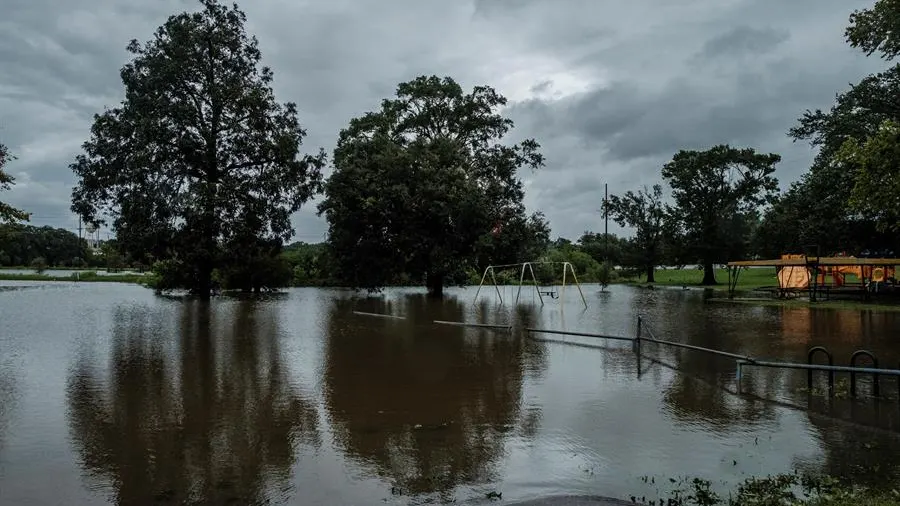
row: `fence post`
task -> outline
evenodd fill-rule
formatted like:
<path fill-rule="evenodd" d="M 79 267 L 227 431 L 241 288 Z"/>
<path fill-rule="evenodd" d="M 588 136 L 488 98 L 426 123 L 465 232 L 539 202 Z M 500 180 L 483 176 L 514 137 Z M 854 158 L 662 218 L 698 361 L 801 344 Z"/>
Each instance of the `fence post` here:
<path fill-rule="evenodd" d="M 832 354 L 824 347 L 820 346 L 817 346 L 810 349 L 808 353 L 807 362 L 808 364 L 812 364 L 812 359 L 817 352 L 821 352 L 825 353 L 828 359 L 828 365 L 833 367 L 834 363 Z M 829 396 L 834 395 L 834 380 L 835 374 L 833 370 L 828 370 L 829 388 Z M 812 392 L 813 372 L 811 368 L 808 372 L 808 388 L 810 392 Z"/>
<path fill-rule="evenodd" d="M 638 315 L 637 319 L 636 334 L 635 338 L 633 342 L 633 351 L 638 355 L 638 359 L 640 359 L 641 347 L 642 323 L 642 317 Z"/>
<path fill-rule="evenodd" d="M 878 369 L 878 361 L 876 356 L 872 353 L 866 350 L 858 350 L 852 354 L 850 361 L 850 367 L 856 367 L 857 360 L 859 357 L 866 356 L 870 358 L 873 364 L 873 368 Z M 851 371 L 850 376 L 850 388 L 852 397 L 856 397 L 856 371 Z M 879 376 L 876 372 L 873 376 L 873 384 L 872 391 L 874 396 L 878 397 L 880 392 L 879 383 Z"/>

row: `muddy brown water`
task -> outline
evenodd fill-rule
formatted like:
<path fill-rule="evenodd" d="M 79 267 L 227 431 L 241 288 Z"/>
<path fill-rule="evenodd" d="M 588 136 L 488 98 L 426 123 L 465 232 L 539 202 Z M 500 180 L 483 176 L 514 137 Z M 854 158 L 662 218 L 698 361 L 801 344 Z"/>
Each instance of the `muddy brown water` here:
<path fill-rule="evenodd" d="M 746 371 L 740 396 L 735 390 L 735 361 L 646 343 L 639 362 L 627 342 L 544 335 L 534 340 L 517 329 L 527 326 L 633 336 L 638 313 L 657 337 L 772 359 L 804 361 L 809 346 L 826 345 L 843 364 L 857 348 L 871 349 L 887 367 L 900 361 L 900 313 L 763 307 L 707 302 L 700 291 L 584 287 L 589 306 L 585 310 L 574 290 L 540 308 L 526 292 L 522 306 L 499 305 L 491 292 L 473 303 L 475 289 L 453 289 L 442 303 L 429 300 L 418 289 L 394 289 L 372 299 L 341 290 L 299 289 L 260 299 L 219 298 L 208 303 L 161 297 L 131 284 L 5 283 L 0 291 L 0 504 L 353 504 L 506 503 L 556 496 L 659 497 L 674 486 L 668 478 L 703 477 L 724 491 L 747 477 L 799 469 L 843 474 L 869 484 L 894 484 L 900 468 L 900 410 L 895 379 L 881 380 L 886 400 L 809 397 L 805 372 L 753 368 Z M 431 320 L 512 323 L 514 333 L 436 325 Z M 358 316 L 353 311 L 400 314 L 405 320 Z M 860 392 L 871 389 L 871 379 L 860 377 Z M 838 375 L 839 390 L 846 389 L 846 377 Z"/>

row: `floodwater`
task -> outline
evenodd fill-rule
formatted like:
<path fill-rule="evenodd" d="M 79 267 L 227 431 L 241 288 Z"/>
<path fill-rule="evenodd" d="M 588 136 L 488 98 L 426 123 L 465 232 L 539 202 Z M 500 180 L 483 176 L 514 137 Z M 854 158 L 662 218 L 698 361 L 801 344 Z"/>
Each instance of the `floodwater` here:
<path fill-rule="evenodd" d="M 644 331 L 663 338 L 769 359 L 805 361 L 808 347 L 825 344 L 843 365 L 859 347 L 875 351 L 884 367 L 898 364 L 900 313 L 760 307 L 710 302 L 698 291 L 584 287 L 588 309 L 570 286 L 563 302 L 548 299 L 542 308 L 527 291 L 519 308 L 509 308 L 514 289 L 502 289 L 507 303 L 499 307 L 495 291 L 474 300 L 475 289 L 450 290 L 443 303 L 429 300 L 418 289 L 392 290 L 372 299 L 341 290 L 299 289 L 260 299 L 219 298 L 208 303 L 160 297 L 139 286 L 101 283 L 4 283 L 0 302 L 0 505 L 124 504 L 365 504 L 502 503 L 561 494 L 656 498 L 673 486 L 669 478 L 702 477 L 723 491 L 749 476 L 799 470 L 836 472 L 875 485 L 895 480 L 900 470 L 900 416 L 895 379 L 881 379 L 883 400 L 810 397 L 804 371 L 747 368 L 737 394 L 734 360 L 644 343 L 639 361 L 628 342 L 548 335 L 530 339 L 520 328 L 531 327 L 632 336 L 640 313 Z M 513 323 L 514 333 L 435 324 L 432 320 Z M 354 311 L 403 315 L 403 320 L 357 315 Z M 872 380 L 860 377 L 860 391 L 869 392 Z"/>

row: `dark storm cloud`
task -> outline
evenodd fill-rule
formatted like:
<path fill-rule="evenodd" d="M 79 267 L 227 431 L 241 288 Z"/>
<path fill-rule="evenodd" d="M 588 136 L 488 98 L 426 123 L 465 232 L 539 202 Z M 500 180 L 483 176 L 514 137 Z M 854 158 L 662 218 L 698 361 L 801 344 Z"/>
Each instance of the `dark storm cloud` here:
<path fill-rule="evenodd" d="M 377 108 L 381 99 L 394 93 L 397 83 L 422 74 L 451 75 L 466 87 L 489 84 L 511 99 L 508 112 L 517 124 L 509 139 L 538 138 L 548 165 L 535 173 L 525 171 L 527 206 L 546 213 L 557 235 L 574 237 L 599 223 L 597 211 L 605 183 L 613 194 L 658 182 L 660 166 L 680 148 L 701 148 L 725 142 L 783 154 L 778 174 L 785 186 L 805 170 L 812 153 L 805 144 L 792 144 L 785 133 L 806 108 L 828 107 L 835 93 L 884 64 L 864 57 L 843 43 L 843 29 L 850 11 L 870 4 L 871 0 L 686 0 L 682 2 L 587 0 L 482 0 L 451 2 L 336 0 L 262 0 L 240 3 L 248 17 L 248 29 L 259 38 L 265 64 L 274 68 L 277 100 L 296 102 L 307 133 L 303 150 L 332 149 L 338 132 L 352 117 Z M 168 15 L 199 6 L 194 0 L 5 0 L 0 25 L 0 139 L 20 158 L 8 166 L 20 183 L 0 198 L 34 212 L 42 221 L 70 227 L 74 217 L 67 210 L 72 181 L 68 165 L 89 133 L 92 115 L 120 102 L 122 91 L 118 71 L 129 57 L 124 49 L 130 39 L 147 40 Z M 294 218 L 298 240 L 319 241 L 325 228 L 311 203 Z"/>
<path fill-rule="evenodd" d="M 723 57 L 737 57 L 745 54 L 756 55 L 770 52 L 789 38 L 789 32 L 785 30 L 779 30 L 772 28 L 758 28 L 742 25 L 734 28 L 724 33 L 715 36 L 707 41 L 703 46 L 698 56 L 709 59 Z"/>

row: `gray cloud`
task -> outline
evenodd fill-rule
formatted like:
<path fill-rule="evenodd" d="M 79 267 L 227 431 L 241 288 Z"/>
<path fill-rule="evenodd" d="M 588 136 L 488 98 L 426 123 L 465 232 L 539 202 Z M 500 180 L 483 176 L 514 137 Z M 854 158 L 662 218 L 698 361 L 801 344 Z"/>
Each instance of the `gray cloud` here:
<path fill-rule="evenodd" d="M 248 29 L 258 36 L 265 63 L 274 69 L 277 99 L 296 102 L 309 135 L 304 143 L 307 150 L 332 149 L 338 132 L 350 118 L 378 107 L 381 99 L 392 94 L 398 82 L 423 74 L 452 75 L 465 86 L 491 84 L 511 100 L 507 113 L 517 122 L 511 140 L 536 137 L 548 158 L 545 169 L 521 174 L 527 183 L 526 205 L 546 213 L 557 235 L 576 237 L 584 230 L 602 227 L 598 211 L 604 183 L 613 194 L 659 182 L 659 168 L 679 148 L 701 148 L 725 142 L 783 154 L 778 173 L 784 187 L 805 170 L 812 155 L 807 145 L 791 143 L 785 133 L 804 109 L 829 106 L 836 92 L 885 65 L 846 46 L 842 34 L 851 10 L 869 5 L 870 0 L 687 0 L 683 2 L 568 0 L 482 0 L 448 2 L 337 0 L 241 2 L 248 16 Z M 198 7 L 193 0 L 6 0 L 0 30 L 0 139 L 20 158 L 7 167 L 20 183 L 0 198 L 35 213 L 37 223 L 72 227 L 76 222 L 67 207 L 73 178 L 67 166 L 88 134 L 93 114 L 122 100 L 118 71 L 129 57 L 124 49 L 130 39 L 147 40 L 169 14 Z M 317 241 L 326 230 L 312 203 L 294 217 L 298 240 Z"/>
<path fill-rule="evenodd" d="M 755 28 L 743 25 L 734 28 L 724 33 L 714 36 L 705 43 L 697 56 L 708 59 L 724 57 L 735 57 L 745 55 L 759 55 L 773 51 L 780 44 L 788 40 L 790 33 L 786 30 L 779 30 L 772 28 Z"/>

